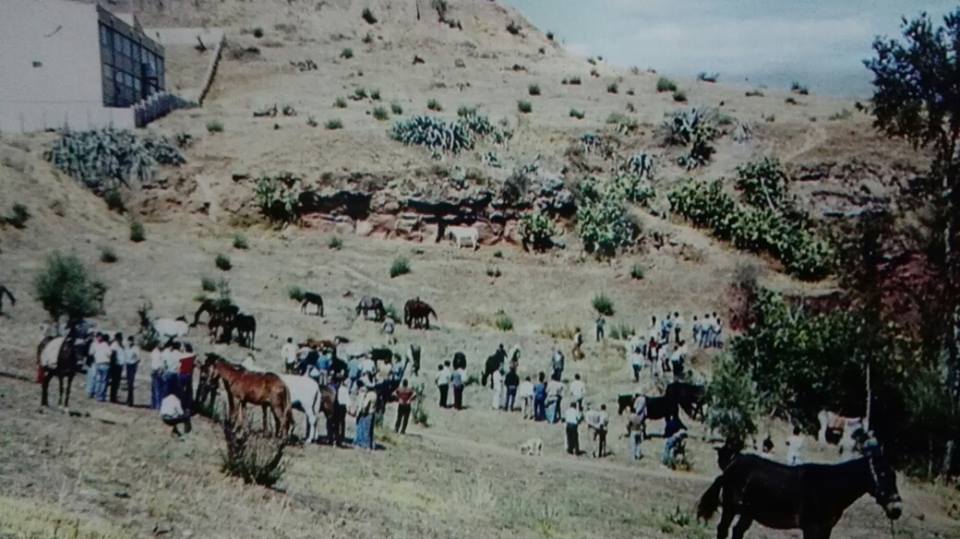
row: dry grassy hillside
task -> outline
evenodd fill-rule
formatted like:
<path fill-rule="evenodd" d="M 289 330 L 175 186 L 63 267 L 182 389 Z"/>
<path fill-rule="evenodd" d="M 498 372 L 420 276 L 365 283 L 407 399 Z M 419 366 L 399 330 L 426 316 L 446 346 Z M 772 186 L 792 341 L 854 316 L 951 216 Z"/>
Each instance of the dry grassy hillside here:
<path fill-rule="evenodd" d="M 773 260 L 741 253 L 668 215 L 665 193 L 683 177 L 728 178 L 738 164 L 760 156 L 776 155 L 804 179 L 791 187 L 814 212 L 855 210 L 862 202 L 853 193 L 890 198 L 924 163 L 912 150 L 879 137 L 851 103 L 824 98 L 766 91 L 764 97 L 745 97 L 745 88 L 678 79 L 688 104 L 656 91 L 657 75 L 573 57 L 509 7 L 490 1 L 451 1 L 447 20 L 459 21 L 462 30 L 439 23 L 427 0 L 225 1 L 131 1 L 145 27 L 206 25 L 225 28 L 228 44 L 211 92 L 202 107 L 178 111 L 148 127 L 159 134 L 191 133 L 198 141 L 186 151 L 187 164 L 159 171 L 164 180 L 148 189 L 124 193 L 131 214 L 121 215 L 44 161 L 42 154 L 55 134 L 0 138 L 0 213 L 19 201 L 33 215 L 24 228 L 0 227 L 0 282 L 12 289 L 20 301 L 0 318 L 0 525 L 2 537 L 153 537 L 712 537 L 714 526 L 683 522 L 718 470 L 706 431 L 691 419 L 693 472 L 673 472 L 660 465 L 661 438 L 650 439 L 640 463 L 629 460 L 622 418 L 613 416 L 610 442 L 614 455 L 601 461 L 564 455 L 562 430 L 490 410 L 487 390 L 468 387 L 464 412 L 441 411 L 429 373 L 456 351 L 466 352 L 472 374 L 500 342 L 523 346 L 522 375 L 546 370 L 550 354 L 576 326 L 592 332 L 594 295 L 604 293 L 616 302 L 610 324 L 645 329 L 652 314 L 726 312 L 728 287 L 740 267 L 756 267 L 767 286 L 808 293 L 828 290 L 831 282 L 803 283 L 784 275 Z M 288 337 L 346 335 L 371 345 L 383 341 L 376 324 L 356 319 L 353 310 L 359 295 L 372 294 L 397 307 L 416 295 L 433 304 L 440 319 L 430 331 L 398 329 L 399 346 L 417 342 L 424 348 L 424 375 L 412 381 L 425 384 L 430 427 L 412 426 L 407 436 L 377 434 L 383 450 L 371 453 L 314 446 L 290 448 L 281 493 L 226 480 L 219 469 L 223 440 L 218 426 L 201 419 L 185 442 L 173 440 L 152 411 L 90 402 L 78 377 L 70 414 L 40 409 L 34 355 L 46 315 L 31 297 L 31 278 L 51 251 L 73 252 L 110 286 L 100 326 L 128 332 L 136 330 L 138 305 L 149 300 L 158 316 L 176 316 L 194 311 L 202 277 L 228 279 L 236 303 L 258 318 L 257 361 L 279 370 L 279 346 Z M 543 254 L 525 253 L 508 238 L 473 252 L 433 241 L 432 231 L 389 233 L 410 199 L 435 201 L 458 191 L 449 180 L 465 176 L 479 188 L 496 189 L 516 167 L 538 159 L 542 174 L 574 185 L 586 173 L 609 174 L 612 162 L 570 151 L 588 131 L 600 134 L 624 157 L 642 151 L 658 157 L 657 198 L 649 208 L 630 208 L 645 232 L 639 249 L 608 262 L 585 255 L 571 227 L 562 234 L 568 248 Z M 476 106 L 493 121 L 505 120 L 514 136 L 505 146 L 487 144 L 436 161 L 424 148 L 402 146 L 387 134 L 394 120 L 423 113 L 454 119 L 459 106 Z M 305 225 L 276 229 L 263 221 L 253 202 L 253 177 L 291 170 L 319 192 L 366 192 L 374 200 L 368 213 L 353 219 L 340 208 L 305 216 Z M 656 131 L 666 113 L 690 106 L 713 106 L 750 127 L 754 137 L 741 143 L 722 136 L 712 164 L 689 174 L 675 164 L 676 151 L 662 146 Z M 583 374 L 591 402 L 613 408 L 617 394 L 635 389 L 620 341 L 589 339 L 584 362 L 571 362 L 566 372 Z M 906 509 L 896 537 L 951 537 L 959 528 L 948 512 L 957 495 L 901 479 Z M 849 509 L 833 536 L 868 539 L 890 533 L 880 509 L 866 496 Z M 303 316 L 286 291 L 293 284 L 324 295 L 326 317 Z M 246 352 L 234 346 L 209 345 L 201 327 L 191 337 L 202 349 L 238 358 Z M 179 49 L 174 64 L 193 69 L 208 62 L 207 53 Z M 543 458 L 521 457 L 515 447 L 533 436 L 545 441 Z M 614 111 L 635 119 L 639 128 L 625 135 L 605 121 Z M 254 110 L 292 104 L 297 116 L 255 119 Z M 412 273 L 391 279 L 387 270 L 398 255 L 410 259 Z M 128 241 L 130 217 L 146 222 L 146 242 Z M 810 460 L 835 460 L 835 450 L 809 441 Z M 709 377 L 712 351 L 693 358 L 696 376 Z M 762 426 L 782 449 L 786 427 L 772 421 Z M 500 309 L 514 321 L 512 331 L 498 331 L 491 320 Z M 377 121 L 372 109 L 396 103 L 404 112 Z M 795 534 L 752 528 L 750 538 L 786 538 Z M 138 403 L 145 403 L 150 381 L 141 368 Z M 224 272 L 213 265 L 219 253 L 230 256 L 234 268 Z M 99 261 L 105 245 L 117 252 L 117 263 Z M 248 250 L 231 246 L 235 233 L 246 235 Z M 496 151 L 503 166 L 495 169 L 482 157 Z M 318 69 L 301 71 L 291 63 L 310 59 Z M 360 88 L 381 98 L 348 99 Z M 378 20 L 370 25 L 360 14 L 367 6 Z M 645 269 L 643 280 L 630 277 L 634 264 Z M 531 101 L 532 113 L 518 111 L 518 100 Z M 220 121 L 224 131 L 208 133 L 207 124 Z M 443 105 L 439 113 L 426 109 L 431 98 Z M 342 238 L 342 249 L 330 248 L 332 237 Z M 570 117 L 570 108 L 584 111 L 584 119 Z M 337 118 L 343 129 L 324 127 Z"/>

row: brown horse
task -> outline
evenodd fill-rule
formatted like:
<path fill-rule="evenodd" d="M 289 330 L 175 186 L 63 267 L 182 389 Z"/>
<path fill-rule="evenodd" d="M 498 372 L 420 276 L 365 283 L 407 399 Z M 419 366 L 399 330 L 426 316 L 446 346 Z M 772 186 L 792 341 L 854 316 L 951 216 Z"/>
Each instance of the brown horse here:
<path fill-rule="evenodd" d="M 227 394 L 230 418 L 235 425 L 242 425 L 245 407 L 247 403 L 261 406 L 263 413 L 263 432 L 267 431 L 266 409 L 270 409 L 275 420 L 277 437 L 290 432 L 290 421 L 292 417 L 290 392 L 282 379 L 277 374 L 248 371 L 237 365 L 232 364 L 216 354 L 208 354 L 203 369 L 212 373 L 212 377 L 221 381 Z"/>
<path fill-rule="evenodd" d="M 410 328 L 422 328 L 429 329 L 430 325 L 429 317 L 432 315 L 435 319 L 439 317 L 431 306 L 425 302 L 421 301 L 418 297 L 407 301 L 404 307 L 404 322 Z"/>

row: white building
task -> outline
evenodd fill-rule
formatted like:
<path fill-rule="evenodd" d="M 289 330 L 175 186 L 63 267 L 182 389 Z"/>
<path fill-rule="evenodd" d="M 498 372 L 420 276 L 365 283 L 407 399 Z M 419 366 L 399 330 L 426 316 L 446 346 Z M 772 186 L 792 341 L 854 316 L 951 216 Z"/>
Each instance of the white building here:
<path fill-rule="evenodd" d="M 61 0 L 0 0 L 0 132 L 27 132 L 54 128 L 89 129 L 112 125 L 118 128 L 130 128 L 141 125 L 175 107 L 177 99 L 165 93 L 164 48 L 146 35 L 134 17 L 120 18 L 98 5 Z"/>

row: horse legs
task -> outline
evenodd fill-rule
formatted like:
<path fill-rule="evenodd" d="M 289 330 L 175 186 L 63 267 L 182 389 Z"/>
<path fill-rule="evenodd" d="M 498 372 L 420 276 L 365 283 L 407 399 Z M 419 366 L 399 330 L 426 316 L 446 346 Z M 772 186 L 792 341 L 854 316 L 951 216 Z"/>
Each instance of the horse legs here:
<path fill-rule="evenodd" d="M 49 406 L 48 399 L 48 391 L 50 380 L 52 374 L 49 370 L 45 369 L 43 371 L 42 393 L 41 396 L 41 406 Z"/>
<path fill-rule="evenodd" d="M 726 539 L 727 537 L 729 528 L 736 514 L 732 508 L 723 507 L 721 515 L 721 518 L 717 528 L 717 539 Z"/>
<path fill-rule="evenodd" d="M 732 539 L 742 539 L 745 533 L 752 523 L 753 519 L 745 514 L 741 514 L 736 524 L 733 528 Z"/>
<path fill-rule="evenodd" d="M 58 406 L 61 406 L 63 403 L 64 391 L 63 382 L 63 378 L 62 374 L 57 376 L 58 382 Z"/>
<path fill-rule="evenodd" d="M 71 391 L 72 386 L 72 382 L 74 375 L 72 374 L 67 376 L 67 385 L 66 392 L 64 398 L 64 407 L 69 409 L 69 399 Z"/>

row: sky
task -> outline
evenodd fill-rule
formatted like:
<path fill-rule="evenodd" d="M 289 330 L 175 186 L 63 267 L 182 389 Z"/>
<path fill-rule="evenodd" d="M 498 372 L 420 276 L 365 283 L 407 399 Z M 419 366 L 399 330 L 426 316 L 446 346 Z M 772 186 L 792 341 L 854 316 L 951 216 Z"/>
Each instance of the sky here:
<path fill-rule="evenodd" d="M 807 85 L 813 92 L 841 97 L 867 97 L 870 93 L 871 73 L 861 64 L 872 52 L 871 45 L 876 35 L 900 36 L 901 16 L 913 18 L 925 10 L 940 24 L 945 13 L 960 8 L 960 2 L 939 0 L 914 1 L 908 0 L 505 0 L 541 30 L 554 32 L 570 52 L 584 56 L 600 55 L 613 64 L 655 69 L 662 73 L 678 77 L 695 77 L 699 72 L 719 73 L 722 82 L 754 86 L 787 87 L 795 80 Z"/>

